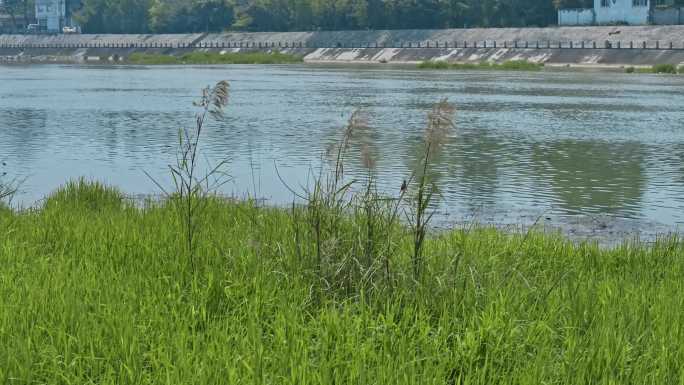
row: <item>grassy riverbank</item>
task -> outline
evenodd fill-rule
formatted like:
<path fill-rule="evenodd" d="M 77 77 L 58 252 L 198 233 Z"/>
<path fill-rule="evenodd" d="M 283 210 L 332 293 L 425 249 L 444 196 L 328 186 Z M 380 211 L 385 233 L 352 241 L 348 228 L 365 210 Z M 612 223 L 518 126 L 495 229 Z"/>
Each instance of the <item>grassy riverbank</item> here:
<path fill-rule="evenodd" d="M 126 62 L 130 64 L 149 65 L 160 65 L 183 64 L 195 65 L 200 64 L 282 64 L 299 63 L 303 61 L 302 57 L 294 55 L 277 52 L 268 53 L 264 52 L 249 52 L 229 53 L 207 52 L 192 52 L 179 56 L 156 54 L 134 53 L 127 57 Z"/>
<path fill-rule="evenodd" d="M 419 63 L 417 67 L 420 69 L 445 70 L 451 69 L 454 70 L 492 70 L 515 71 L 538 71 L 544 68 L 544 64 L 533 63 L 526 61 L 508 61 L 501 63 L 492 63 L 488 62 L 474 63 L 449 63 L 445 61 L 436 60 L 438 61 L 426 61 Z"/>
<path fill-rule="evenodd" d="M 684 263 L 684 245 L 668 240 L 647 248 L 636 244 L 606 251 L 590 245 L 574 245 L 559 237 L 536 234 L 514 236 L 483 228 L 426 235 L 422 274 L 415 280 L 411 259 L 414 237 L 403 225 L 371 236 L 363 209 L 335 219 L 337 231 L 318 244 L 311 208 L 278 209 L 257 207 L 254 203 L 207 199 L 205 214 L 194 223 L 200 229 L 193 263 L 189 261 L 177 212 L 171 203 L 148 203 L 142 208 L 133 206 L 115 189 L 79 181 L 46 198 L 41 208 L 19 212 L 0 211 L 0 383 L 199 384 L 500 384 L 543 384 L 676 384 L 684 380 Z"/>
<path fill-rule="evenodd" d="M 655 66 L 638 68 L 633 67 L 629 67 L 625 68 L 625 73 L 641 73 L 664 74 L 684 74 L 684 66 L 677 67 L 677 66 L 670 64 L 660 64 Z"/>

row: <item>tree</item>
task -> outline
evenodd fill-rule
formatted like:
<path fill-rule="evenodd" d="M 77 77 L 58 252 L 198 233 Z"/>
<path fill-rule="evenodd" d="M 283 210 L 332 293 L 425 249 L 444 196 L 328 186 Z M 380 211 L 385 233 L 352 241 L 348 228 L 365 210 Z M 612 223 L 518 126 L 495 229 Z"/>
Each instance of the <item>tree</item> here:
<path fill-rule="evenodd" d="M 593 8 L 593 0 L 553 0 L 553 3 L 556 9 L 562 9 L 583 8 Z"/>
<path fill-rule="evenodd" d="M 150 24 L 150 29 L 155 32 L 163 33 L 184 32 L 217 32 L 223 30 L 233 23 L 234 18 L 233 5 L 225 0 L 154 0 L 149 10 Z"/>
<path fill-rule="evenodd" d="M 4 13 L 10 16 L 13 28 L 16 28 L 17 24 L 17 19 L 20 15 L 23 17 L 24 25 L 28 25 L 32 19 L 33 12 L 34 6 L 34 0 L 0 0 L 0 13 Z"/>
<path fill-rule="evenodd" d="M 370 29 L 417 29 L 436 28 L 545 26 L 556 23 L 557 8 L 591 7 L 593 0 L 83 0 L 83 5 L 76 14 L 86 33 L 137 33 L 148 32 L 169 33 L 192 32 L 215 32 L 224 30 L 267 31 Z M 9 4 L 33 0 L 5 0 Z"/>
<path fill-rule="evenodd" d="M 83 4 L 79 11 L 73 16 L 82 26 L 85 31 L 91 33 L 144 33 L 149 32 L 149 12 L 152 0 L 83 0 Z"/>

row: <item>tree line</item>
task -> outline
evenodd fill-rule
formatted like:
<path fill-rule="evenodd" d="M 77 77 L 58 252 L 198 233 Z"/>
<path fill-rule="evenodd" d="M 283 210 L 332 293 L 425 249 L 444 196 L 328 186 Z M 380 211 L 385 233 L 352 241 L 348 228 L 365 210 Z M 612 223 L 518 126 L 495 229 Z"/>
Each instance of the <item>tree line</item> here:
<path fill-rule="evenodd" d="M 67 0 L 67 6 L 85 33 L 170 33 L 215 32 L 228 30 L 247 31 L 292 31 L 366 29 L 410 29 L 484 27 L 541 27 L 557 24 L 557 8 L 591 8 L 594 0 Z M 0 10 L 4 7 L 10 15 L 26 14 L 32 9 L 34 0 L 0 0 Z M 684 3 L 684 0 L 657 0 L 671 2 Z"/>
<path fill-rule="evenodd" d="M 82 5 L 75 15 L 86 33 L 146 33 L 215 32 L 227 30 L 250 31 L 290 31 L 368 29 L 412 29 L 435 28 L 546 26 L 556 24 L 558 7 L 576 7 L 591 6 L 592 0 L 82 0 Z"/>

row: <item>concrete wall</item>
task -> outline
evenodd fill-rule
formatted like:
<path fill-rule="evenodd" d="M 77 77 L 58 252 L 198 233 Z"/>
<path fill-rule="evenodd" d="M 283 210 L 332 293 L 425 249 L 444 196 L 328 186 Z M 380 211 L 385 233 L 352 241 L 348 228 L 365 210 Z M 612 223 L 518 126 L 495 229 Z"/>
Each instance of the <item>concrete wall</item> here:
<path fill-rule="evenodd" d="M 307 62 L 375 62 L 402 63 L 429 60 L 443 60 L 459 62 L 526 60 L 551 64 L 572 64 L 606 66 L 669 64 L 684 64 L 684 26 L 616 26 L 612 27 L 584 27 L 420 30 L 308 32 L 274 33 L 244 33 L 161 35 L 0 35 L 0 61 L 61 62 L 117 61 L 135 52 L 141 52 L 180 55 L 192 51 L 235 52 L 260 50 L 267 51 L 278 50 L 304 56 Z M 602 49 L 608 45 L 614 49 Z M 670 51 L 670 42 L 675 49 Z"/>
<path fill-rule="evenodd" d="M 562 26 L 586 26 L 595 24 L 595 14 L 593 9 L 562 9 L 558 11 L 558 24 Z"/>
<path fill-rule="evenodd" d="M 537 63 L 543 63 L 550 66 L 622 67 L 629 66 L 650 66 L 656 64 L 663 64 L 684 65 L 684 50 L 663 51 L 659 50 L 628 50 L 606 49 L 587 50 L 575 49 L 527 49 L 501 48 L 417 49 L 398 49 L 394 48 L 382 49 L 369 48 L 365 49 L 349 49 L 333 48 L 331 49 L 318 49 L 308 53 L 305 57 L 305 61 L 314 63 L 318 62 L 327 63 L 373 63 L 415 63 L 428 60 L 464 63 L 497 62 L 502 62 L 514 60 L 522 60 Z"/>
<path fill-rule="evenodd" d="M 286 48 L 279 51 L 303 56 L 306 63 L 367 63 L 412 64 L 428 60 L 464 63 L 501 62 L 513 60 L 521 60 L 553 66 L 581 66 L 600 68 L 617 68 L 629 66 L 649 66 L 660 64 L 684 65 L 684 50 L 597 49 L 585 50 L 580 49 L 536 48 L 524 49 L 504 48 L 320 48 Z M 47 63 L 104 63 L 125 62 L 125 58 L 134 52 L 157 53 L 179 56 L 190 51 L 229 52 L 252 52 L 260 49 L 246 48 L 225 49 L 219 48 L 156 49 L 134 48 L 37 48 L 29 50 L 14 48 L 0 48 L 0 62 Z M 261 51 L 271 51 L 262 47 Z"/>
<path fill-rule="evenodd" d="M 646 41 L 651 48 L 656 40 L 663 44 L 673 42 L 679 47 L 684 43 L 684 26 L 661 26 L 569 27 L 541 28 L 512 28 L 421 30 L 332 31 L 307 32 L 255 33 L 192 34 L 126 35 L 103 34 L 77 35 L 0 35 L 0 45 L 98 44 L 165 43 L 174 45 L 181 44 L 223 42 L 229 43 L 240 42 L 264 43 L 269 42 L 292 42 L 331 47 L 341 44 L 345 47 L 380 44 L 396 45 L 422 42 L 423 46 L 427 42 L 453 43 L 495 41 L 501 46 L 506 42 L 555 42 L 597 42 L 600 46 L 606 41 L 616 42 L 621 41 L 624 45 L 631 41 L 638 43 Z"/>
<path fill-rule="evenodd" d="M 594 0 L 594 8 L 596 15 L 596 24 L 606 24 L 625 23 L 631 25 L 644 25 L 648 24 L 650 17 L 651 0 L 643 0 L 645 4 L 638 6 L 633 5 L 634 0 Z M 607 6 L 602 5 L 605 3 Z"/>

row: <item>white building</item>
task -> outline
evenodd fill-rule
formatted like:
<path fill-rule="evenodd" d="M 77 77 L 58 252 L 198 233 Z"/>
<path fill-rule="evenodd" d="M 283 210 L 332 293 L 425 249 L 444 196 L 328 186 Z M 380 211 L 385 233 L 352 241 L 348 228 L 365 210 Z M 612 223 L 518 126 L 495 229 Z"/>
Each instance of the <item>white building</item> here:
<path fill-rule="evenodd" d="M 35 0 L 35 10 L 37 22 L 41 31 L 45 31 L 53 33 L 58 33 L 62 32 L 63 27 L 67 26 L 66 0 Z"/>
<path fill-rule="evenodd" d="M 677 24 L 681 23 L 679 16 L 679 8 L 673 7 L 671 0 L 594 0 L 594 7 L 591 9 L 563 9 L 558 12 L 559 25 L 601 25 L 622 24 L 635 25 L 660 24 Z"/>

